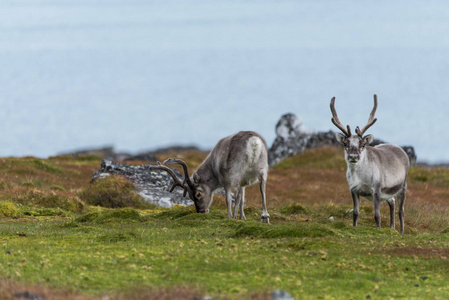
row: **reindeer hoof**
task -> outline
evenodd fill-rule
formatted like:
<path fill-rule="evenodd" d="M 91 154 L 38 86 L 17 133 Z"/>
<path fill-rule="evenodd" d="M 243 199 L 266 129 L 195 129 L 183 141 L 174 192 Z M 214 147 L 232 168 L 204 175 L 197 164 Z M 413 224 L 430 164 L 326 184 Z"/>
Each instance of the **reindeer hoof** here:
<path fill-rule="evenodd" d="M 269 216 L 261 216 L 261 222 L 264 223 L 270 224 L 268 223 L 270 223 L 269 220 Z"/>

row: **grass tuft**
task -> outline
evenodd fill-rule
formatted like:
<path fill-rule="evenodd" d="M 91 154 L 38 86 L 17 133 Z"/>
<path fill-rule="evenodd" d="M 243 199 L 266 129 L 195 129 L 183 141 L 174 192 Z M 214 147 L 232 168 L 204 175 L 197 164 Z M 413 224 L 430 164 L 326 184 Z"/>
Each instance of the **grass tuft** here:
<path fill-rule="evenodd" d="M 64 217 L 69 215 L 63 210 L 59 208 L 24 208 L 23 210 L 23 214 L 27 216 L 37 217 L 50 216 L 59 216 Z"/>
<path fill-rule="evenodd" d="M 71 212 L 75 212 L 79 213 L 83 211 L 85 205 L 75 196 L 70 196 L 65 194 L 57 193 L 56 191 L 50 192 L 46 192 L 33 189 L 34 190 L 29 190 L 21 195 L 18 195 L 14 200 L 14 201 L 27 206 L 33 206 L 49 208 L 59 208 Z"/>
<path fill-rule="evenodd" d="M 234 236 L 239 237 L 246 236 L 264 238 L 272 238 L 295 237 L 317 237 L 334 236 L 336 232 L 328 226 L 322 224 L 305 222 L 284 224 L 268 225 L 258 222 L 248 221 L 238 225 L 235 231 Z"/>
<path fill-rule="evenodd" d="M 10 218 L 19 217 L 21 214 L 19 209 L 16 205 L 16 204 L 10 201 L 1 201 L 0 204 L 0 217 L 12 217 Z"/>
<path fill-rule="evenodd" d="M 192 206 L 184 207 L 180 206 L 176 206 L 168 210 L 152 216 L 152 218 L 156 219 L 167 220 L 167 219 L 172 220 L 178 219 L 189 215 L 194 215 L 194 218 L 198 215 L 195 210 L 196 209 Z"/>
<path fill-rule="evenodd" d="M 136 210 L 131 208 L 124 208 L 122 209 L 95 211 L 75 218 L 74 222 L 81 223 L 90 222 L 99 224 L 117 221 L 133 221 L 138 222 L 142 220 L 140 213 Z"/>
<path fill-rule="evenodd" d="M 299 204 L 291 204 L 289 205 L 284 207 L 280 209 L 280 212 L 287 215 L 300 214 L 306 214 L 306 215 L 311 213 L 311 210 L 303 205 Z"/>
<path fill-rule="evenodd" d="M 111 208 L 122 208 L 126 207 L 141 208 L 152 208 L 155 206 L 146 202 L 135 192 L 135 188 L 133 184 L 125 178 L 116 176 L 109 176 L 91 184 L 86 188 L 81 191 L 78 195 L 84 202 L 90 205 Z"/>

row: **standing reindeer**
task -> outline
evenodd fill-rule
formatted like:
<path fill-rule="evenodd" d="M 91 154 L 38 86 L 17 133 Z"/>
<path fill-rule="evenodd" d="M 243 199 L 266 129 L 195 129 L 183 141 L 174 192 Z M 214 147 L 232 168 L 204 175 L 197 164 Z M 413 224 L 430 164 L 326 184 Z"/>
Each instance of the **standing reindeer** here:
<path fill-rule="evenodd" d="M 265 192 L 268 169 L 267 146 L 265 141 L 260 135 L 255 132 L 249 131 L 242 131 L 235 134 L 221 139 L 193 175 L 189 177 L 188 169 L 186 163 L 180 159 L 174 158 L 167 159 L 163 164 L 179 164 L 183 167 L 185 178 L 183 182 L 180 181 L 171 169 L 158 163 L 160 165 L 150 167 L 153 169 L 161 169 L 167 171 L 173 178 L 174 182 L 170 190 L 171 193 L 177 185 L 184 189 L 184 196 L 188 193 L 190 199 L 194 202 L 197 212 L 202 213 L 209 213 L 209 208 L 212 203 L 214 192 L 219 188 L 223 187 L 225 191 L 226 200 L 229 218 L 236 218 L 240 208 L 240 219 L 246 219 L 243 208 L 245 204 L 245 187 L 259 181 L 262 198 L 262 212 L 261 221 L 265 223 L 269 223 L 269 215 L 266 208 L 266 196 Z M 235 206 L 233 216 L 231 211 L 232 207 L 231 188 L 236 192 Z"/>
<path fill-rule="evenodd" d="M 343 133 L 336 133 L 336 137 L 338 142 L 344 145 L 345 151 L 345 159 L 347 163 L 347 179 L 352 196 L 354 205 L 353 214 L 353 226 L 357 226 L 357 222 L 359 213 L 360 196 L 363 196 L 374 202 L 374 217 L 377 227 L 381 228 L 381 223 L 380 210 L 379 206 L 381 201 L 387 201 L 390 208 L 390 227 L 395 230 L 395 197 L 398 201 L 398 213 L 400 221 L 401 234 L 404 234 L 404 204 L 406 196 L 407 185 L 406 180 L 410 165 L 408 156 L 403 149 L 395 145 L 383 144 L 374 147 L 368 146 L 373 140 L 373 135 L 362 136 L 378 119 L 374 117 L 377 107 L 377 95 L 374 95 L 374 106 L 372 110 L 367 123 L 361 131 L 357 125 L 355 135 L 351 135 L 351 130 L 348 124 L 346 130 L 338 118 L 334 105 L 335 101 L 335 96 L 331 100 L 330 107 L 332 114 L 332 121 L 335 126 L 340 129 Z"/>

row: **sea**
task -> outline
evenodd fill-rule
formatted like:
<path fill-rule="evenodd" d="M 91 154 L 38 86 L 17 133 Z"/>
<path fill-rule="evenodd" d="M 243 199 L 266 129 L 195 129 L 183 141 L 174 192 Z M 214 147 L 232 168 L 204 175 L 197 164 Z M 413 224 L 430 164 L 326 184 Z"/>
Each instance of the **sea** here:
<path fill-rule="evenodd" d="M 331 124 L 330 99 L 336 96 L 336 106 L 341 122 L 352 126 L 365 126 L 373 104 L 373 95 L 378 94 L 377 123 L 367 132 L 389 143 L 414 146 L 419 162 L 449 163 L 449 33 L 449 1 L 431 1 L 259 0 L 163 0 L 0 0 L 0 156 L 27 156 L 46 157 L 80 149 L 114 146 L 117 151 L 136 153 L 174 145 L 193 145 L 205 150 L 212 148 L 219 139 L 242 130 L 254 130 L 263 135 L 270 146 L 275 137 L 275 124 L 284 113 L 294 113 L 310 131 L 338 130 Z"/>

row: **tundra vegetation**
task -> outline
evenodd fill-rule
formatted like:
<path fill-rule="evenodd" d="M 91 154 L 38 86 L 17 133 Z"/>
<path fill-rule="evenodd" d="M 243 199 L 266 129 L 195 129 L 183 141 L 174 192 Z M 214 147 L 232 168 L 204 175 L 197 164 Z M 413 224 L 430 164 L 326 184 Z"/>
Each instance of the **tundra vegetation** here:
<path fill-rule="evenodd" d="M 246 188 L 246 220 L 228 219 L 225 198 L 216 195 L 209 214 L 197 214 L 194 207 L 159 208 L 141 202 L 124 179 L 111 177 L 100 183 L 89 185 L 92 174 L 100 166 L 100 159 L 90 156 L 60 156 L 44 160 L 30 157 L 0 158 L 0 299 L 17 299 L 21 295 L 40 295 L 48 299 L 101 299 L 106 295 L 111 299 L 193 299 L 197 296 L 207 295 L 217 299 L 270 299 L 272 290 L 283 289 L 297 299 L 355 299 L 416 298 L 447 299 L 449 295 L 449 248 L 449 169 L 413 167 L 409 172 L 404 236 L 388 227 L 388 218 L 382 218 L 382 229 L 377 229 L 373 221 L 373 208 L 370 202 L 362 200 L 357 228 L 352 226 L 352 203 L 345 176 L 346 165 L 342 148 L 320 148 L 286 159 L 270 169 L 267 184 L 267 202 L 271 224 L 260 223 L 260 192 L 257 184 Z M 190 168 L 195 168 L 205 159 L 206 153 L 181 153 Z M 383 203 L 380 214 L 388 216 L 389 206 Z M 168 153 L 162 160 L 180 153 Z"/>

